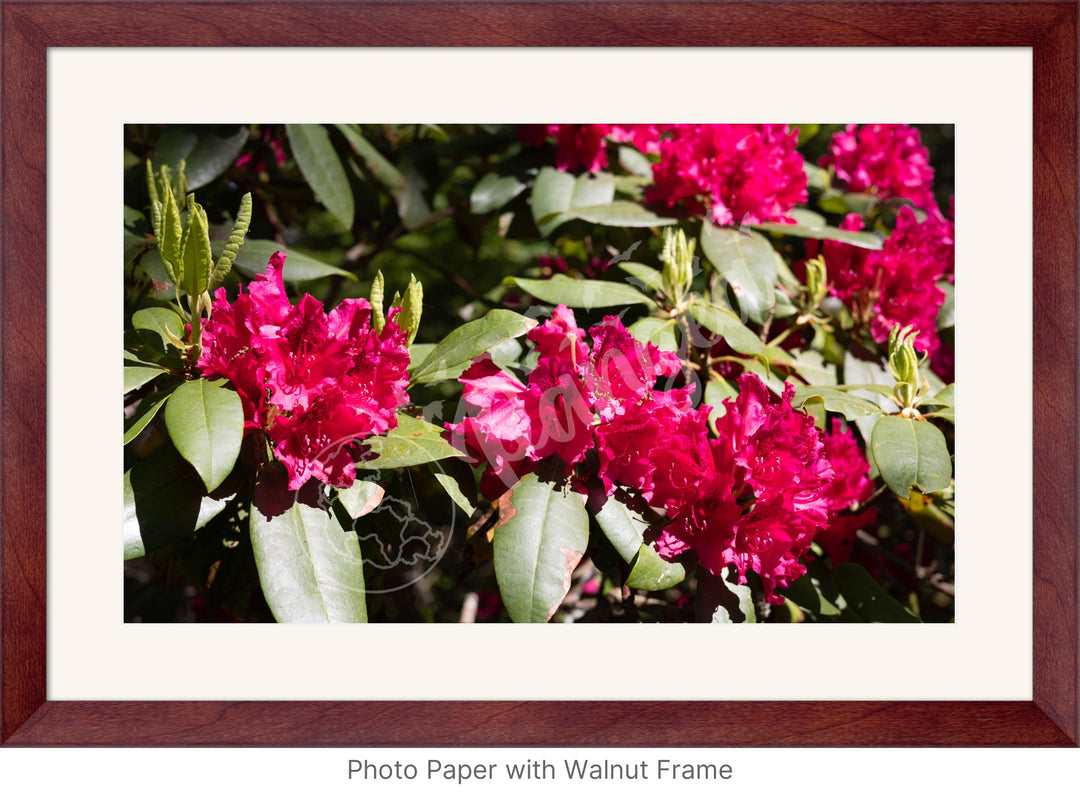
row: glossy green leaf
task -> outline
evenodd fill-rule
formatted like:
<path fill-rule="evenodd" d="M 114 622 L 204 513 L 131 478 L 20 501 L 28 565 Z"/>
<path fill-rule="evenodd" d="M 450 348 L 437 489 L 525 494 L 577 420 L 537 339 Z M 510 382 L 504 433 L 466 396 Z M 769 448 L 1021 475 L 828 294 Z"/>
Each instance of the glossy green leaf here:
<path fill-rule="evenodd" d="M 398 426 L 385 435 L 370 437 L 364 442 L 376 457 L 356 464 L 360 470 L 379 470 L 424 464 L 444 459 L 459 458 L 465 456 L 450 444 L 444 435 L 445 430 L 426 421 L 412 416 L 402 411 L 397 417 Z"/>
<path fill-rule="evenodd" d="M 678 343 L 676 338 L 677 322 L 671 318 L 665 320 L 657 317 L 643 317 L 635 321 L 626 328 L 638 341 L 651 343 L 661 350 L 677 352 L 678 348 Z"/>
<path fill-rule="evenodd" d="M 831 240 L 845 243 L 869 250 L 880 250 L 883 246 L 882 238 L 870 231 L 848 231 L 827 225 L 823 217 L 809 210 L 795 208 L 790 215 L 796 221 L 790 224 L 773 222 L 757 224 L 752 227 L 773 233 L 806 239 Z"/>
<path fill-rule="evenodd" d="M 359 126 L 352 124 L 348 125 L 338 124 L 334 126 L 343 134 L 354 150 L 375 178 L 395 196 L 405 191 L 407 182 L 405 176 L 363 136 Z"/>
<path fill-rule="evenodd" d="M 749 586 L 740 584 L 712 574 L 701 567 L 698 572 L 698 581 L 695 608 L 698 623 L 756 623 L 756 611 Z"/>
<path fill-rule="evenodd" d="M 546 236 L 558 227 L 575 216 L 573 212 L 575 208 L 610 204 L 614 199 L 615 187 L 613 177 L 605 172 L 592 175 L 587 173 L 577 177 L 550 167 L 544 167 L 540 171 L 534 183 L 531 199 L 533 217 L 542 235 Z"/>
<path fill-rule="evenodd" d="M 649 289 L 656 292 L 662 292 L 664 284 L 662 272 L 641 263 L 629 261 L 614 262 L 618 267 L 632 276 L 634 278 L 629 282 L 642 289 Z"/>
<path fill-rule="evenodd" d="M 654 301 L 629 284 L 608 281 L 575 279 L 562 275 L 556 275 L 547 280 L 524 279 L 513 277 L 505 279 L 504 283 L 518 286 L 539 300 L 555 305 L 562 304 L 575 308 L 593 309 L 642 303 L 653 309 L 656 305 Z"/>
<path fill-rule="evenodd" d="M 154 366 L 136 365 L 125 365 L 123 369 L 124 392 L 125 394 L 146 384 L 166 372 L 163 368 Z"/>
<path fill-rule="evenodd" d="M 496 211 L 504 206 L 526 189 L 526 185 L 513 176 L 499 176 L 494 173 L 488 173 L 475 185 L 470 196 L 470 211 L 474 214 L 486 214 Z"/>
<path fill-rule="evenodd" d="M 349 488 L 339 489 L 337 496 L 342 505 L 353 519 L 360 518 L 374 510 L 381 503 L 384 493 L 384 488 L 375 482 L 357 478 Z"/>
<path fill-rule="evenodd" d="M 920 623 L 920 619 L 898 601 L 889 595 L 870 575 L 860 564 L 848 562 L 836 567 L 834 571 L 835 581 L 849 608 L 865 621 L 888 623 Z"/>
<path fill-rule="evenodd" d="M 304 282 L 338 274 L 356 281 L 356 275 L 307 255 L 295 249 L 287 248 L 271 240 L 247 239 L 234 260 L 234 267 L 250 276 L 264 273 L 274 252 L 280 251 L 286 254 L 283 276 L 285 282 Z M 218 248 L 223 250 L 225 243 L 217 243 Z"/>
<path fill-rule="evenodd" d="M 706 382 L 703 401 L 707 405 L 712 407 L 708 419 L 711 424 L 726 411 L 723 406 L 723 400 L 737 396 L 737 390 L 732 384 L 722 377 L 717 377 Z"/>
<path fill-rule="evenodd" d="M 179 315 L 173 310 L 163 307 L 148 307 L 136 311 L 132 317 L 132 326 L 138 332 L 152 332 L 155 336 L 152 342 L 157 350 L 165 354 L 170 343 L 170 339 L 167 335 L 167 330 L 175 338 L 183 339 L 185 335 L 185 326 Z"/>
<path fill-rule="evenodd" d="M 417 369 L 411 372 L 413 384 L 436 381 L 448 378 L 457 378 L 463 370 L 467 368 L 475 357 L 486 352 L 505 341 L 521 336 L 537 325 L 535 320 L 508 310 L 495 309 L 476 320 L 468 322 L 451 332 L 439 343 L 434 346 Z"/>
<path fill-rule="evenodd" d="M 579 494 L 541 481 L 533 474 L 527 474 L 500 502 L 499 521 L 493 532 L 494 567 L 501 596 L 511 619 L 516 622 L 546 622 L 554 615 L 570 587 L 572 572 L 579 562 L 588 544 L 589 523 L 583 499 Z"/>
<path fill-rule="evenodd" d="M 209 493 L 217 488 L 231 471 L 239 454 L 243 434 L 244 416 L 239 395 L 233 390 L 202 379 L 181 384 L 172 394 L 165 408 L 165 422 L 171 439 L 179 452 L 197 470 Z"/>
<path fill-rule="evenodd" d="M 630 563 L 635 560 L 644 541 L 644 534 L 649 526 L 641 516 L 631 510 L 618 497 L 614 496 L 606 499 L 602 505 L 593 509 L 593 516 L 609 541 L 625 562 Z"/>
<path fill-rule="evenodd" d="M 739 353 L 764 357 L 771 363 L 786 363 L 790 358 L 784 351 L 774 346 L 767 346 L 731 311 L 706 301 L 696 296 L 691 301 L 689 309 L 694 321 L 708 331 L 700 332 L 697 336 L 708 337 L 708 332 L 722 337 L 733 350 Z"/>
<path fill-rule="evenodd" d="M 138 436 L 154 418 L 158 411 L 167 400 L 172 391 L 151 393 L 142 399 L 134 415 L 125 421 L 125 425 L 123 441 L 124 445 L 128 444 Z"/>
<path fill-rule="evenodd" d="M 946 407 L 955 407 L 955 384 L 950 384 L 929 398 L 925 399 L 923 403 Z"/>
<path fill-rule="evenodd" d="M 618 150 L 619 165 L 625 170 L 633 175 L 652 180 L 653 174 L 653 163 L 648 156 L 633 147 L 627 146 L 621 146 Z"/>
<path fill-rule="evenodd" d="M 166 444 L 156 449 L 124 475 L 123 543 L 125 560 L 135 558 L 188 537 L 224 509 L 229 501 L 204 496 L 203 484 L 193 469 L 170 445 Z"/>
<path fill-rule="evenodd" d="M 576 206 L 571 211 L 574 217 L 596 224 L 623 227 L 652 227 L 670 225 L 678 222 L 675 218 L 663 217 L 659 216 L 640 205 L 630 201 L 616 200 L 609 203 L 586 206 Z"/>
<path fill-rule="evenodd" d="M 367 623 L 363 561 L 356 532 L 344 529 L 332 512 L 294 501 L 285 511 L 267 518 L 255 503 L 250 508 L 250 536 L 263 594 L 276 620 L 283 623 Z"/>
<path fill-rule="evenodd" d="M 626 581 L 627 586 L 636 589 L 650 591 L 660 591 L 674 586 L 685 580 L 685 568 L 679 563 L 669 562 L 660 556 L 651 545 L 642 543 L 631 565 L 631 569 Z"/>
<path fill-rule="evenodd" d="M 469 466 L 459 460 L 454 460 L 433 464 L 431 467 L 436 479 L 453 501 L 466 515 L 471 517 L 476 511 L 476 494 L 475 479 Z"/>
<path fill-rule="evenodd" d="M 912 486 L 927 494 L 947 488 L 952 480 L 952 465 L 945 438 L 941 431 L 931 423 L 897 416 L 885 416 L 874 425 L 871 441 L 871 451 L 874 462 L 882 477 L 894 493 L 904 499 L 909 498 Z"/>
<path fill-rule="evenodd" d="M 777 590 L 781 595 L 790 600 L 804 610 L 816 616 L 830 617 L 839 615 L 841 611 L 822 591 L 820 584 L 815 582 L 809 572 L 787 587 Z M 815 559 L 815 563 L 821 562 Z M 823 564 L 821 570 L 825 570 Z"/>
<path fill-rule="evenodd" d="M 351 229 L 355 213 L 352 189 L 343 166 L 325 128 L 317 124 L 285 124 L 290 146 L 302 174 L 320 201 L 341 223 L 346 229 Z"/>
<path fill-rule="evenodd" d="M 816 402 L 822 403 L 826 410 L 840 414 L 850 422 L 870 414 L 883 414 L 882 410 L 874 403 L 866 399 L 832 387 L 800 386 L 795 389 L 793 401 L 794 407 L 800 407 Z"/>
<path fill-rule="evenodd" d="M 717 227 L 707 220 L 702 225 L 701 241 L 702 249 L 721 277 L 733 290 L 742 311 L 755 322 L 762 322 L 775 304 L 775 287 L 778 280 L 778 257 L 769 240 L 757 232 L 746 229 L 725 228 Z"/>
<path fill-rule="evenodd" d="M 206 185 L 224 173 L 236 160 L 249 137 L 249 126 L 241 125 L 230 135 L 221 137 L 212 132 L 200 132 L 193 147 L 185 156 L 185 173 L 188 191 L 194 190 Z"/>

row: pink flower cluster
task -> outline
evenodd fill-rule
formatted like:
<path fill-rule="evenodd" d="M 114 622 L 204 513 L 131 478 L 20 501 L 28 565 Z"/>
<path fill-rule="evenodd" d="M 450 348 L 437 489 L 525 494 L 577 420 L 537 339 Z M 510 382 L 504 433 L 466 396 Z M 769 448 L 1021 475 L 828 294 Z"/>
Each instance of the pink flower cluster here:
<path fill-rule="evenodd" d="M 718 437 L 710 437 L 707 406 L 692 407 L 692 386 L 660 391 L 655 386 L 659 378 L 675 376 L 681 370 L 678 355 L 637 342 L 617 317 L 609 316 L 585 333 L 565 306 L 557 306 L 550 320 L 530 332 L 539 360 L 525 382 L 498 367 L 484 354 L 461 377 L 470 415 L 449 427 L 453 443 L 487 462 L 482 490 L 493 499 L 543 460 L 557 460 L 580 481 L 598 477 L 610 497 L 617 485 L 635 490 L 650 506 L 663 509 L 669 521 L 655 541 L 660 554 L 670 559 L 692 548 L 706 570 L 718 575 L 733 564 L 744 582 L 749 569 L 761 576 L 768 598 L 777 601 L 776 588 L 787 586 L 806 570 L 799 561 L 818 532 L 829 525 L 835 513 L 865 490 L 867 463 L 852 458 L 846 442 L 833 448 L 838 464 L 829 462 L 829 441 L 814 427 L 813 418 L 791 407 L 792 388 L 788 387 L 779 404 L 773 403 L 768 390 L 755 375 L 741 376 L 738 399 L 725 401 L 725 414 L 716 421 Z"/>
<path fill-rule="evenodd" d="M 936 283 L 952 273 L 954 258 L 953 223 L 932 215 L 920 224 L 910 206 L 899 211 L 895 228 L 880 251 L 871 251 L 831 240 L 806 242 L 808 253 L 812 258 L 820 252 L 826 263 L 831 291 L 861 317 L 868 319 L 872 336 L 879 343 L 886 343 L 894 326 L 914 326 L 919 332 L 916 347 L 934 354 L 938 351 L 937 318 L 946 294 Z M 851 213 L 839 226 L 846 230 L 862 230 L 862 217 Z"/>
<path fill-rule="evenodd" d="M 653 168 L 655 185 L 647 191 L 645 200 L 672 207 L 682 203 L 694 214 L 710 213 L 718 225 L 725 226 L 789 220 L 787 214 L 795 204 L 807 200 L 806 179 L 802 157 L 796 149 L 797 133 L 782 124 L 726 124 L 722 125 L 675 125 L 658 144 L 660 160 Z"/>
<path fill-rule="evenodd" d="M 659 162 L 653 165 L 654 185 L 647 190 L 646 201 L 669 208 L 682 205 L 695 214 L 711 213 L 720 226 L 786 220 L 791 207 L 807 198 L 803 159 L 796 149 L 797 133 L 779 124 L 573 125 L 525 126 L 521 133 L 522 140 L 538 146 L 552 135 L 557 141 L 556 167 L 567 172 L 582 168 L 594 173 L 607 166 L 606 141 L 631 142 L 642 152 L 658 154 Z"/>
<path fill-rule="evenodd" d="M 819 159 L 819 166 L 833 168 L 837 177 L 849 192 L 874 192 L 884 199 L 905 197 L 927 211 L 937 211 L 938 207 L 932 191 L 934 174 L 927 149 L 923 146 L 917 129 L 903 124 L 879 124 L 859 126 L 848 124 L 844 130 L 834 134 L 826 154 Z"/>
<path fill-rule="evenodd" d="M 294 307 L 286 296 L 282 276 L 285 254 L 278 252 L 271 257 L 267 270 L 230 304 L 222 287 L 218 289 L 203 336 L 203 350 L 197 365 L 207 376 L 228 378 L 242 399 L 247 430 L 263 430 L 274 444 L 274 453 L 288 468 L 290 490 L 297 490 L 312 477 L 335 487 L 349 487 L 355 479 L 356 442 L 374 434 L 381 434 L 396 427 L 396 409 L 407 402 L 408 360 L 407 333 L 390 318 L 380 334 L 371 326 L 371 306 L 365 299 L 347 299 L 327 314 L 319 301 L 307 294 Z"/>

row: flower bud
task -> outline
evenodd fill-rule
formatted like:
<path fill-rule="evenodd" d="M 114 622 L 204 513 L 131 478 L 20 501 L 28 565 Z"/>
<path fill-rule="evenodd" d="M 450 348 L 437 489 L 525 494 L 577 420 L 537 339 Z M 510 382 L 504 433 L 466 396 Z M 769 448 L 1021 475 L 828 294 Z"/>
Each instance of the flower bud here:
<path fill-rule="evenodd" d="M 693 238 L 688 241 L 682 229 L 673 230 L 669 228 L 664 231 L 664 241 L 660 257 L 664 265 L 662 272 L 665 292 L 674 304 L 678 304 L 689 290 L 693 279 L 694 252 L 697 243 Z"/>
<path fill-rule="evenodd" d="M 408 343 L 410 347 L 415 339 L 422 313 L 422 304 L 423 296 L 422 285 L 411 275 L 409 284 L 405 292 L 402 307 L 402 311 L 398 320 L 399 324 L 408 332 Z"/>
<path fill-rule="evenodd" d="M 806 262 L 807 311 L 811 311 L 817 308 L 828 294 L 827 269 L 824 259 L 817 257 Z"/>
<path fill-rule="evenodd" d="M 914 407 L 921 384 L 919 370 L 919 359 L 914 347 L 914 342 L 918 334 L 910 325 L 902 329 L 897 324 L 889 335 L 889 362 L 890 370 L 896 382 L 895 396 L 902 409 L 908 409 Z"/>

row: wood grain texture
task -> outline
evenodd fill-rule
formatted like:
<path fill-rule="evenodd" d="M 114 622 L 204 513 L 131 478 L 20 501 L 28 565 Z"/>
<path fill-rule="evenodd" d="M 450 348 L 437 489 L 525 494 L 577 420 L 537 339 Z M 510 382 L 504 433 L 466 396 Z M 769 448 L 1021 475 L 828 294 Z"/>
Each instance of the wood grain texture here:
<path fill-rule="evenodd" d="M 0 742 L 9 745 L 505 746 L 510 745 L 717 746 L 1077 745 L 1079 732 L 1078 589 L 1077 306 L 1077 3 L 468 3 L 2 3 L 3 83 L 0 99 L 0 218 L 3 260 L 0 276 L 0 489 Z M 45 304 L 45 47 L 56 46 L 797 46 L 1031 46 L 1034 57 L 1034 482 L 1039 491 L 1034 514 L 1034 686 L 1032 702 L 729 702 L 651 704 L 627 702 L 45 702 Z"/>

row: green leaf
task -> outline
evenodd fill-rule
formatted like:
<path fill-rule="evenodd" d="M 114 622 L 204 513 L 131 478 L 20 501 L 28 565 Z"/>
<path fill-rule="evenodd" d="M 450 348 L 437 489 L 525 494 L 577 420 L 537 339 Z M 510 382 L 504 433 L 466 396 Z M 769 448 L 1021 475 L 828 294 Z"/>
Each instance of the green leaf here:
<path fill-rule="evenodd" d="M 201 379 L 182 384 L 174 391 L 165 409 L 165 421 L 170 437 L 180 454 L 195 468 L 210 493 L 217 488 L 232 470 L 238 456 L 243 435 L 244 416 L 239 394 L 216 383 Z"/>
<path fill-rule="evenodd" d="M 618 155 L 619 165 L 630 174 L 651 180 L 653 176 L 653 163 L 649 158 L 634 147 L 622 146 L 618 150 Z"/>
<path fill-rule="evenodd" d="M 412 383 L 417 384 L 458 377 L 463 370 L 467 368 L 475 357 L 486 352 L 503 342 L 520 336 L 537 325 L 535 320 L 508 310 L 494 309 L 478 319 L 467 323 L 449 333 L 442 341 L 435 345 L 419 368 L 412 372 Z"/>
<path fill-rule="evenodd" d="M 783 589 L 778 589 L 779 593 L 803 609 L 817 616 L 837 616 L 841 612 L 832 601 L 828 599 L 822 591 L 819 583 L 815 582 L 809 571 L 795 582 Z M 820 559 L 814 563 L 821 563 Z"/>
<path fill-rule="evenodd" d="M 838 241 L 869 250 L 882 250 L 883 240 L 871 231 L 848 231 L 826 225 L 824 218 L 811 211 L 797 208 L 792 210 L 791 215 L 796 221 L 792 224 L 771 222 L 753 225 L 755 228 L 782 235 L 803 238 Z"/>
<path fill-rule="evenodd" d="M 669 562 L 660 556 L 651 545 L 642 543 L 632 563 L 630 573 L 625 583 L 631 588 L 649 591 L 660 591 L 674 586 L 685 580 L 685 569 L 681 564 Z"/>
<path fill-rule="evenodd" d="M 606 499 L 602 505 L 593 509 L 593 516 L 609 541 L 625 562 L 632 563 L 636 558 L 643 543 L 648 524 L 640 516 L 629 509 L 622 500 L 614 496 Z"/>
<path fill-rule="evenodd" d="M 542 623 L 551 619 L 570 588 L 572 574 L 588 544 L 588 518 L 582 496 L 540 481 L 535 474 L 528 474 L 500 499 L 499 520 L 493 533 L 494 568 L 502 599 L 512 620 L 519 623 L 527 622 Z"/>
<path fill-rule="evenodd" d="M 408 163 L 403 163 L 401 169 L 406 181 L 404 189 L 400 192 L 394 194 L 400 218 L 407 229 L 412 230 L 419 228 L 427 222 L 431 215 L 431 210 L 423 195 L 425 184 L 419 172 Z"/>
<path fill-rule="evenodd" d="M 894 493 L 904 499 L 909 498 L 912 487 L 918 488 L 921 492 L 930 493 L 947 488 L 952 479 L 952 465 L 944 434 L 931 423 L 897 416 L 885 416 L 874 425 L 871 441 L 873 459 L 882 477 Z"/>
<path fill-rule="evenodd" d="M 635 321 L 626 328 L 640 342 L 648 342 L 665 351 L 677 352 L 678 346 L 676 335 L 676 321 L 672 317 L 666 320 L 655 317 L 643 317 Z"/>
<path fill-rule="evenodd" d="M 689 310 L 695 321 L 710 332 L 723 338 L 732 349 L 739 353 L 764 357 L 771 363 L 786 363 L 790 358 L 784 351 L 774 346 L 767 346 L 731 311 L 706 301 L 697 296 L 691 300 Z"/>
<path fill-rule="evenodd" d="M 749 586 L 730 581 L 700 568 L 698 572 L 697 594 L 695 603 L 697 620 L 701 623 L 756 623 L 756 612 Z"/>
<path fill-rule="evenodd" d="M 630 261 L 621 261 L 615 263 L 618 267 L 631 275 L 637 281 L 632 283 L 636 284 L 640 281 L 640 284 L 657 292 L 662 292 L 664 284 L 662 272 L 655 269 L 639 263 Z"/>
<path fill-rule="evenodd" d="M 949 384 L 934 395 L 924 400 L 922 403 L 931 404 L 936 406 L 949 407 L 955 407 L 955 384 Z"/>
<path fill-rule="evenodd" d="M 232 134 L 226 137 L 220 137 L 210 132 L 200 132 L 193 148 L 185 156 L 185 174 L 188 190 L 194 190 L 206 185 L 224 173 L 236 160 L 249 137 L 249 127 L 243 124 Z"/>
<path fill-rule="evenodd" d="M 182 261 L 183 269 L 182 288 L 190 298 L 197 298 L 207 290 L 213 262 L 212 250 L 210 243 L 206 211 L 189 197 L 189 211 L 187 219 L 187 228 L 184 232 L 182 246 Z"/>
<path fill-rule="evenodd" d="M 416 418 L 404 412 L 398 412 L 397 427 L 385 435 L 369 437 L 365 442 L 376 456 L 372 459 L 358 463 L 357 467 L 364 470 L 379 470 L 424 464 L 450 458 L 460 458 L 466 456 L 450 444 L 444 435 L 445 430 L 422 419 Z"/>
<path fill-rule="evenodd" d="M 840 414 L 850 422 L 870 414 L 885 414 L 878 406 L 870 401 L 832 387 L 801 386 L 796 388 L 792 404 L 796 407 L 802 407 L 810 403 L 818 402 L 822 403 L 825 409 Z"/>
<path fill-rule="evenodd" d="M 708 381 L 705 386 L 703 402 L 712 408 L 708 419 L 710 424 L 714 423 L 716 419 L 726 412 L 722 404 L 725 399 L 734 397 L 738 394 L 736 388 L 724 378 L 718 377 Z"/>
<path fill-rule="evenodd" d="M 573 279 L 563 275 L 556 275 L 547 280 L 526 279 L 511 277 L 505 279 L 504 283 L 518 286 L 539 300 L 555 305 L 562 304 L 575 308 L 593 309 L 641 303 L 653 308 L 657 305 L 654 301 L 629 284 L 598 280 Z"/>
<path fill-rule="evenodd" d="M 168 165 L 174 168 L 178 167 L 181 161 L 185 160 L 195 147 L 198 141 L 198 135 L 192 130 L 181 127 L 167 127 L 155 144 L 152 161 L 160 165 Z"/>
<path fill-rule="evenodd" d="M 347 175 L 324 126 L 316 124 L 285 124 L 291 149 L 303 176 L 322 203 L 346 228 L 351 230 L 354 218 L 354 199 Z"/>
<path fill-rule="evenodd" d="M 377 180 L 381 183 L 396 197 L 406 189 L 407 182 L 405 176 L 388 160 L 362 135 L 358 125 L 349 125 L 337 124 L 334 126 L 343 134 L 357 154 Z"/>
<path fill-rule="evenodd" d="M 362 517 L 372 511 L 381 503 L 384 493 L 384 488 L 375 482 L 357 478 L 351 487 L 338 490 L 338 499 L 351 517 L 355 519 Z"/>
<path fill-rule="evenodd" d="M 287 255 L 283 271 L 283 279 L 287 282 L 302 282 L 337 275 L 356 280 L 355 275 L 291 248 L 287 248 L 271 240 L 247 239 L 234 262 L 235 267 L 250 276 L 264 273 L 274 252 L 281 251 Z M 224 244 L 219 244 L 223 251 Z"/>
<path fill-rule="evenodd" d="M 125 394 L 146 384 L 158 376 L 166 372 L 164 369 L 156 366 L 136 365 L 125 365 L 123 370 L 124 392 Z"/>
<path fill-rule="evenodd" d="M 123 442 L 126 446 L 139 435 L 153 419 L 157 412 L 166 401 L 171 393 L 171 390 L 164 392 L 149 393 L 140 403 L 134 415 L 125 421 L 125 426 Z"/>
<path fill-rule="evenodd" d="M 955 326 L 956 321 L 955 300 L 955 285 L 949 281 L 944 280 L 937 283 L 937 286 L 946 294 L 938 315 L 937 325 L 940 330 L 944 330 Z"/>
<path fill-rule="evenodd" d="M 920 619 L 883 589 L 862 566 L 849 562 L 836 567 L 834 573 L 836 583 L 848 606 L 865 621 L 888 623 L 920 623 Z"/>
<path fill-rule="evenodd" d="M 148 307 L 136 311 L 132 317 L 132 325 L 135 330 L 141 332 L 152 332 L 156 337 L 154 344 L 160 352 L 165 353 L 171 340 L 167 335 L 167 331 L 177 338 L 183 339 L 185 332 L 185 326 L 179 315 L 173 310 L 163 307 Z"/>
<path fill-rule="evenodd" d="M 456 460 L 449 463 L 441 463 L 431 466 L 436 479 L 450 497 L 465 514 L 471 517 L 476 509 L 474 501 L 469 498 L 462 486 L 465 481 L 475 500 L 475 481 L 470 469 L 461 462 Z M 459 465 L 466 470 L 452 472 L 446 468 L 452 468 Z"/>
<path fill-rule="evenodd" d="M 494 173 L 488 173 L 479 181 L 473 189 L 470 198 L 470 211 L 474 214 L 487 214 L 502 208 L 525 189 L 526 185 L 513 176 L 499 176 Z"/>
<path fill-rule="evenodd" d="M 575 216 L 573 212 L 575 208 L 609 204 L 614 200 L 615 186 L 613 177 L 606 173 L 599 173 L 594 176 L 587 173 L 577 177 L 545 166 L 540 171 L 534 183 L 531 199 L 533 217 L 541 234 L 545 237 L 555 229 Z"/>
<path fill-rule="evenodd" d="M 675 218 L 661 217 L 648 210 L 636 203 L 624 200 L 618 200 L 605 204 L 574 207 L 571 212 L 574 217 L 596 224 L 623 227 L 652 227 L 670 225 L 678 222 Z"/>
<path fill-rule="evenodd" d="M 193 469 L 170 445 L 166 444 L 156 449 L 124 475 L 123 543 L 125 560 L 142 556 L 162 546 L 176 542 L 191 535 L 226 507 L 229 499 L 216 499 L 203 496 L 203 484 Z"/>
<path fill-rule="evenodd" d="M 283 512 L 269 518 L 253 503 L 250 510 L 250 533 L 254 556 L 264 596 L 276 620 L 283 623 L 367 623 L 363 561 L 356 532 L 344 530 L 333 513 L 295 501 Z"/>
<path fill-rule="evenodd" d="M 251 193 L 246 193 L 242 198 L 233 228 L 220 256 L 215 265 L 210 284 L 210 289 L 220 285 L 229 272 L 240 248 L 243 243 L 250 224 L 252 209 L 252 200 Z"/>
<path fill-rule="evenodd" d="M 722 277 L 732 287 L 742 311 L 753 320 L 760 323 L 764 321 L 775 302 L 775 288 L 778 278 L 778 256 L 767 238 L 756 232 L 745 229 L 720 228 L 705 219 L 702 226 L 701 245 L 706 255 Z"/>

